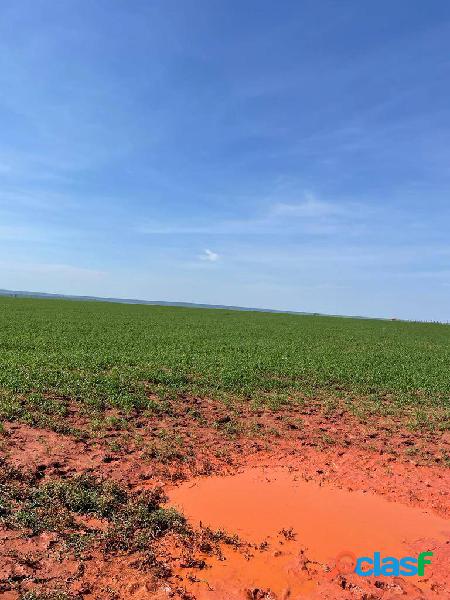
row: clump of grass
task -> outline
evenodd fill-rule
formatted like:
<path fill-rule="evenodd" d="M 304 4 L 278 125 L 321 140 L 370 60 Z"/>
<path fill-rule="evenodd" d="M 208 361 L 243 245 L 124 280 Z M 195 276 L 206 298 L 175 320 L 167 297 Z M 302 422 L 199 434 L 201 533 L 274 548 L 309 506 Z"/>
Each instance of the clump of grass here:
<path fill-rule="evenodd" d="M 11 465 L 3 458 L 0 458 L 0 524 L 7 522 L 13 513 L 14 508 L 17 504 L 25 499 L 30 485 L 35 481 L 32 475 L 24 473 Z"/>
<path fill-rule="evenodd" d="M 32 501 L 26 501 L 22 507 L 14 514 L 13 519 L 8 520 L 8 525 L 30 530 L 32 535 L 37 535 L 45 531 L 53 531 L 62 532 L 68 529 L 77 528 L 76 523 L 73 517 L 63 506 L 56 504 L 42 506 L 38 506 Z"/>
<path fill-rule="evenodd" d="M 143 453 L 143 458 L 156 460 L 163 463 L 180 462 L 186 461 L 192 453 L 191 449 L 186 448 L 183 438 L 165 430 L 161 430 L 159 433 L 157 438 L 147 445 Z"/>
<path fill-rule="evenodd" d="M 145 551 L 151 547 L 151 543 L 168 532 L 181 533 L 188 533 L 189 529 L 185 517 L 173 508 L 164 508 L 160 505 L 167 500 L 161 488 L 156 489 L 129 496 L 125 505 L 113 514 L 110 520 L 110 526 L 104 537 L 105 547 L 107 551 L 125 550 L 130 552 Z"/>
<path fill-rule="evenodd" d="M 213 423 L 213 426 L 220 431 L 228 436 L 232 437 L 236 437 L 243 433 L 244 428 L 238 419 L 234 416 L 226 415 L 218 419 Z"/>
<path fill-rule="evenodd" d="M 64 435 L 70 435 L 78 439 L 86 439 L 86 432 L 72 426 L 68 423 L 66 418 L 68 411 L 66 403 L 62 400 L 54 398 L 48 398 L 43 395 L 33 392 L 25 396 L 16 394 L 10 391 L 4 389 L 0 391 L 0 419 L 6 421 L 19 421 L 28 425 L 45 429 L 49 429 Z"/>
<path fill-rule="evenodd" d="M 323 432 L 320 439 L 321 439 L 321 442 L 325 445 L 332 445 L 336 443 L 336 440 L 330 435 L 326 432 Z"/>
<path fill-rule="evenodd" d="M 448 451 L 443 450 L 442 453 L 442 459 L 443 463 L 446 467 L 450 467 L 450 453 L 446 452 Z"/>
<path fill-rule="evenodd" d="M 78 532 L 64 533 L 62 537 L 64 544 L 65 548 L 74 555 L 75 558 L 80 559 L 84 553 L 95 541 L 97 533 L 93 531 L 89 532 L 84 531 L 82 532 Z"/>
<path fill-rule="evenodd" d="M 106 444 L 110 451 L 110 452 L 117 453 L 125 450 L 127 446 L 126 441 L 122 439 L 122 440 L 118 439 L 114 439 L 109 441 Z"/>
<path fill-rule="evenodd" d="M 14 519 L 17 525 L 31 530 L 34 535 L 47 531 L 64 531 L 78 528 L 74 518 L 74 514 L 85 515 L 92 515 L 105 518 L 117 511 L 127 498 L 126 492 L 114 483 L 99 481 L 90 476 L 83 475 L 67 480 L 54 480 L 32 488 L 28 490 L 25 500 L 15 514 Z"/>
<path fill-rule="evenodd" d="M 90 428 L 93 433 L 100 433 L 104 435 L 109 431 L 113 430 L 116 431 L 124 431 L 129 429 L 130 425 L 129 421 L 125 417 L 121 417 L 113 415 L 104 416 L 102 412 L 95 411 L 97 412 L 94 415 L 90 420 Z"/>
<path fill-rule="evenodd" d="M 3 462 L 3 467 L 0 471 L 0 517 L 7 526 L 31 530 L 32 536 L 47 531 L 54 531 L 62 534 L 67 546 L 81 552 L 94 537 L 85 532 L 81 535 L 76 532 L 87 528 L 75 519 L 76 515 L 97 517 L 107 521 L 106 532 L 96 532 L 95 539 L 101 543 L 105 551 L 110 552 L 119 551 L 136 552 L 149 550 L 154 541 L 169 532 L 189 534 L 190 530 L 183 515 L 172 508 L 166 508 L 161 505 L 167 500 L 161 488 L 137 493 L 130 493 L 115 483 L 97 479 L 88 475 L 80 475 L 67 480 L 59 479 L 39 484 L 26 479 L 23 474 Z"/>

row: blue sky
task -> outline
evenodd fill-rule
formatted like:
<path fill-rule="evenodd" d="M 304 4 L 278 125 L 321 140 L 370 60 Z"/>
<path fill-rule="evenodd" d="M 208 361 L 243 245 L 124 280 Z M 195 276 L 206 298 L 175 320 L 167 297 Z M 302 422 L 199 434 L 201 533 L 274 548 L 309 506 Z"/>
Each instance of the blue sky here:
<path fill-rule="evenodd" d="M 450 4 L 445 0 L 350 1 L 180 0 L 92 0 L 2 0 L 0 16 L 0 288 L 228 304 L 346 314 L 450 320 Z"/>

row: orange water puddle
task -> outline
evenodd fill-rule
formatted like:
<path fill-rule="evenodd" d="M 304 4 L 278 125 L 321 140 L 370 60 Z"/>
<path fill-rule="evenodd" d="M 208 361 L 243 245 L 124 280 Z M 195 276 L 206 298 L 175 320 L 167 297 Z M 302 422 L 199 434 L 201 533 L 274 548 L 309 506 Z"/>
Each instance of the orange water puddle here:
<path fill-rule="evenodd" d="M 254 544 L 268 543 L 264 550 L 253 549 L 250 557 L 231 548 L 224 548 L 224 560 L 206 559 L 210 568 L 183 573 L 186 584 L 186 575 L 196 578 L 197 582 L 188 582 L 187 586 L 199 600 L 241 600 L 245 598 L 271 598 L 296 600 L 307 597 L 346 597 L 334 578 L 327 575 L 326 565 L 333 569 L 336 556 L 348 551 L 357 556 L 371 556 L 377 550 L 385 556 L 417 556 L 420 551 L 434 550 L 433 563 L 426 572 L 427 578 L 407 577 L 396 581 L 405 592 L 413 585 L 424 598 L 432 594 L 434 573 L 438 572 L 442 591 L 442 575 L 448 567 L 447 556 L 450 522 L 424 510 L 390 502 L 379 496 L 357 492 L 351 492 L 306 481 L 288 468 L 249 468 L 234 476 L 217 476 L 192 480 L 173 490 L 170 495 L 171 504 L 182 510 L 194 525 L 203 524 L 215 529 L 222 529 Z M 363 578 L 353 573 L 347 578 L 362 588 L 375 584 L 375 578 Z M 377 577 L 386 582 L 387 587 L 394 585 L 392 577 Z M 262 593 L 249 590 L 262 589 L 267 595 Z"/>

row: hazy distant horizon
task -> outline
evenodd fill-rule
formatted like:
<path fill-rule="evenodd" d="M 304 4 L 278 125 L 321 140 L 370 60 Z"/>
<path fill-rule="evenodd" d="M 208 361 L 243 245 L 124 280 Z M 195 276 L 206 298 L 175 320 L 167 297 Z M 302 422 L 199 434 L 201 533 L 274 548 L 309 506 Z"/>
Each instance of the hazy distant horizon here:
<path fill-rule="evenodd" d="M 253 311 L 280 314 L 287 314 L 330 317 L 338 317 L 353 319 L 409 321 L 392 316 L 381 316 L 341 314 L 312 312 L 289 310 L 283 310 L 269 307 L 255 306 L 246 306 L 219 304 L 197 303 L 197 302 L 170 300 L 155 300 L 126 297 L 95 296 L 91 295 L 76 295 L 56 293 L 25 290 L 12 290 L 0 288 L 0 296 L 17 297 L 60 299 L 95 301 L 103 302 L 127 304 L 137 304 L 159 306 L 186 307 L 231 310 L 249 312 Z M 431 323 L 437 321 L 431 320 L 418 320 L 417 322 Z M 447 324 L 447 321 L 438 321 L 443 324 Z"/>

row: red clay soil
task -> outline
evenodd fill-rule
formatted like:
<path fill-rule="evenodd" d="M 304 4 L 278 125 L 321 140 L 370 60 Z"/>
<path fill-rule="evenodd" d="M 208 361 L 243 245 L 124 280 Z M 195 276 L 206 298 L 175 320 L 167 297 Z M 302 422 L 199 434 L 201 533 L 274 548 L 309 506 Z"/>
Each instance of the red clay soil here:
<path fill-rule="evenodd" d="M 211 568 L 200 577 L 192 570 L 186 577 L 196 577 L 197 582 L 188 586 L 199 600 L 239 600 L 258 588 L 266 597 L 299 599 L 304 597 L 318 598 L 338 592 L 340 597 L 354 597 L 352 590 L 377 591 L 376 583 L 391 592 L 391 598 L 403 591 L 416 588 L 418 597 L 433 595 L 434 590 L 449 593 L 446 581 L 449 557 L 450 521 L 427 511 L 388 501 L 378 495 L 346 491 L 327 484 L 320 484 L 303 479 L 301 470 L 291 467 L 272 466 L 245 468 L 235 475 L 200 478 L 187 482 L 171 492 L 171 502 L 188 516 L 193 523 L 236 532 L 241 538 L 254 544 L 250 554 L 232 550 L 225 552 L 226 560 L 210 560 Z M 418 551 L 434 551 L 433 564 L 425 578 L 415 577 L 392 582 L 392 577 L 372 577 L 368 580 L 353 573 L 345 573 L 345 587 L 337 590 L 335 580 L 344 581 L 335 559 L 340 556 L 371 556 L 377 550 L 384 556 L 417 556 Z"/>
<path fill-rule="evenodd" d="M 238 533 L 244 543 L 238 549 L 223 545 L 221 559 L 192 549 L 189 562 L 180 539 L 168 536 L 156 546 L 159 562 L 173 569 L 171 578 L 151 569 L 143 570 L 138 555 L 115 554 L 106 556 L 95 548 L 82 559 L 65 550 L 53 532 L 27 537 L 23 531 L 0 530 L 0 599 L 16 600 L 26 591 L 67 590 L 77 598 L 106 600 L 180 598 L 254 599 L 341 598 L 370 599 L 387 598 L 450 598 L 448 578 L 450 514 L 450 475 L 444 459 L 450 455 L 449 438 L 438 432 L 411 432 L 394 420 L 371 418 L 369 425 L 342 411 L 325 415 L 319 407 L 286 409 L 279 412 L 232 410 L 219 403 L 200 399 L 187 399 L 174 405 L 171 415 L 153 416 L 131 415 L 132 430 L 125 433 L 110 427 L 83 440 L 18 423 L 6 424 L 0 453 L 16 466 L 41 473 L 44 479 L 86 473 L 114 480 L 133 491 L 164 485 L 174 504 L 181 504 L 194 526 L 226 527 L 228 534 Z M 407 550 L 414 556 L 429 548 L 434 552 L 433 563 L 425 579 L 388 577 L 368 578 L 333 571 L 333 555 L 342 550 L 371 552 L 384 549 L 400 556 Z M 90 422 L 75 407 L 67 421 L 73 426 L 86 431 Z M 171 440 L 176 439 L 178 444 L 175 452 Z M 195 417 L 186 407 L 197 409 Z"/>

